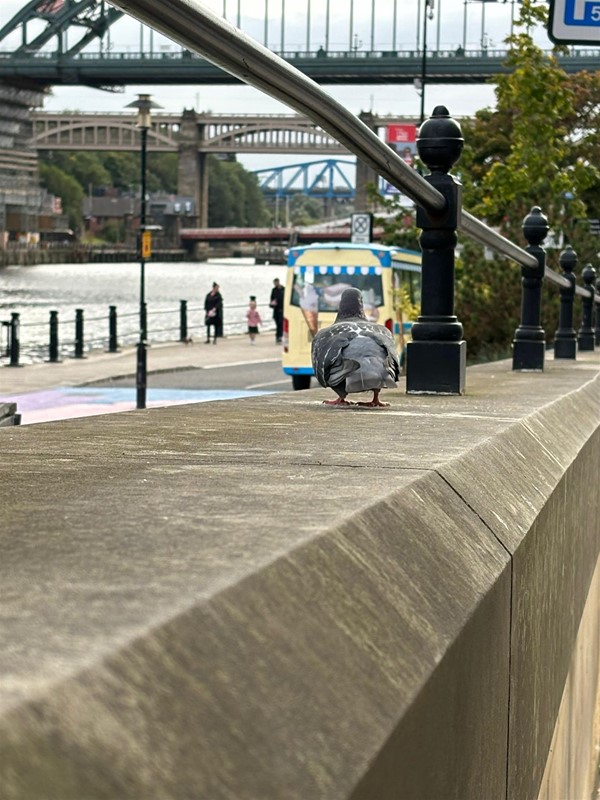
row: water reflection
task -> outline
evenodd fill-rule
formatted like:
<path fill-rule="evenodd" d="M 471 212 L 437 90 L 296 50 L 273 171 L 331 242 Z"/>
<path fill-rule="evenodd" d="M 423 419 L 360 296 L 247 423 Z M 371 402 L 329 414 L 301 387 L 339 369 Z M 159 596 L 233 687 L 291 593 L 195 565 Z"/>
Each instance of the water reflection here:
<path fill-rule="evenodd" d="M 20 338 L 24 362 L 28 360 L 28 351 L 37 344 L 33 359 L 47 357 L 49 311 L 59 311 L 59 337 L 61 353 L 72 352 L 75 332 L 75 309 L 84 309 L 86 347 L 106 347 L 108 342 L 108 305 L 117 305 L 119 344 L 136 342 L 138 335 L 139 284 L 139 265 L 134 263 L 108 263 L 104 264 L 62 264 L 0 268 L 0 320 L 10 320 L 11 312 L 19 312 L 21 325 Z M 204 334 L 203 301 L 214 280 L 220 284 L 225 304 L 225 335 L 244 332 L 246 328 L 245 316 L 249 295 L 256 295 L 263 321 L 270 324 L 272 320 L 268 305 L 273 279 L 277 277 L 285 284 L 286 267 L 281 265 L 255 265 L 252 258 L 213 259 L 207 262 L 146 263 L 145 289 L 149 319 L 149 335 L 152 342 L 178 339 L 180 299 L 188 301 L 188 331 L 196 339 Z"/>

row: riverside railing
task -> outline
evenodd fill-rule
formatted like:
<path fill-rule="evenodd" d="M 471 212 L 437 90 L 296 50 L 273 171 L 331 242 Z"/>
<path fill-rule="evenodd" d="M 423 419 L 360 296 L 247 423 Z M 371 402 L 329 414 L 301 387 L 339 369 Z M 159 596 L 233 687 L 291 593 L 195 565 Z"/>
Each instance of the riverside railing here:
<path fill-rule="evenodd" d="M 12 312 L 10 320 L 1 321 L 0 362 L 8 366 L 23 366 L 27 363 L 41 362 L 57 363 L 66 358 L 85 358 L 87 353 L 93 350 L 103 349 L 110 353 L 120 352 L 121 347 L 135 344 L 139 338 L 139 311 L 119 313 L 116 305 L 109 305 L 107 314 L 87 317 L 84 309 L 76 309 L 74 318 L 60 319 L 58 310 L 50 310 L 48 321 L 31 322 L 21 321 L 21 312 Z M 180 342 L 188 344 L 205 339 L 204 308 L 202 304 L 188 305 L 188 300 L 180 300 L 178 307 L 147 310 L 149 343 Z M 225 336 L 245 333 L 247 326 L 246 316 L 247 304 L 230 304 L 223 307 L 223 332 Z M 261 329 L 264 333 L 274 331 L 271 308 L 266 304 L 258 306 L 263 322 Z"/>
<path fill-rule="evenodd" d="M 363 122 L 297 69 L 195 0 L 171 0 L 161 3 L 150 0 L 111 0 L 112 4 L 190 50 L 197 53 L 246 83 L 270 95 L 313 120 L 386 180 L 413 200 L 418 208 L 417 224 L 422 230 L 421 314 L 412 329 L 412 340 L 407 349 L 407 389 L 408 393 L 460 394 L 465 390 L 466 344 L 462 337 L 462 326 L 454 313 L 454 265 L 457 229 L 521 266 L 522 288 L 521 322 L 514 337 L 513 369 L 537 371 L 544 368 L 545 336 L 540 321 L 542 283 L 545 279 L 559 286 L 565 298 L 561 341 L 571 335 L 566 315 L 573 292 L 598 303 L 600 298 L 586 280 L 587 288 L 577 287 L 568 275 L 559 275 L 546 266 L 542 244 L 548 231 L 548 222 L 537 206 L 524 221 L 523 230 L 528 246 L 524 249 L 497 233 L 461 207 L 460 184 L 448 173 L 459 157 L 464 143 L 460 128 L 442 105 L 420 127 L 417 146 L 420 157 L 431 173 L 423 177 L 408 165 Z M 589 335 L 580 333 L 580 341 L 589 341 Z"/>

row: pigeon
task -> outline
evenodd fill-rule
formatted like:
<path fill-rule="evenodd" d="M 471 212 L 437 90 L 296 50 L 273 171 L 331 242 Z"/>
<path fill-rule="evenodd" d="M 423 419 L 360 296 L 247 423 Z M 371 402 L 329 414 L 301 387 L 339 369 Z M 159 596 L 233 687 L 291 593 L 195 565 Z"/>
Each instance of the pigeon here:
<path fill-rule="evenodd" d="M 322 386 L 332 388 L 338 395 L 337 399 L 324 401 L 326 405 L 343 406 L 355 405 L 345 399 L 348 394 L 373 390 L 373 399 L 369 402 L 361 402 L 356 405 L 371 407 L 386 407 L 390 404 L 379 401 L 379 393 L 382 388 L 394 388 L 400 372 L 399 358 L 392 334 L 384 326 L 369 322 L 365 316 L 361 291 L 355 288 L 348 288 L 342 294 L 336 319 L 332 325 L 317 332 L 312 341 L 312 362 L 315 375 Z"/>

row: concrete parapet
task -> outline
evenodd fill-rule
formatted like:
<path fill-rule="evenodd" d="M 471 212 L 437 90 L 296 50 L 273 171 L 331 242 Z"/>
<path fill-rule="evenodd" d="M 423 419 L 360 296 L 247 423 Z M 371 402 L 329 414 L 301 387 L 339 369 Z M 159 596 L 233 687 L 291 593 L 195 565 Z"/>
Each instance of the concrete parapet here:
<path fill-rule="evenodd" d="M 250 800 L 392 800 L 481 800 L 537 798 L 554 737 L 569 737 L 556 724 L 576 647 L 582 647 L 580 626 L 600 548 L 599 502 L 594 484 L 600 460 L 600 381 L 592 353 L 583 362 L 550 364 L 543 374 L 511 373 L 506 362 L 470 369 L 467 397 L 392 396 L 389 412 L 322 408 L 323 390 L 129 413 L 0 430 L 0 444 L 12 478 L 0 484 L 0 521 L 3 648 L 0 652 L 0 796 L 3 800 L 192 798 Z"/>

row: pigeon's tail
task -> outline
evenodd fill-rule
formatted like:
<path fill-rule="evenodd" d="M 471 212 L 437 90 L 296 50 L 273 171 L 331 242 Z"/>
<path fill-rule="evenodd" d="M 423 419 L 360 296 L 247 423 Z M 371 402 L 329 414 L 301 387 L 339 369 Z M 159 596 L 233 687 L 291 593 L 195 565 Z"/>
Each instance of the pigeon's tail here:
<path fill-rule="evenodd" d="M 363 358 L 359 368 L 346 378 L 346 392 L 353 393 L 365 391 L 370 391 L 383 388 L 396 388 L 396 383 L 380 358 L 371 356 Z"/>
<path fill-rule="evenodd" d="M 338 364 L 334 365 L 329 374 L 327 384 L 332 387 L 348 379 L 349 375 L 354 374 L 361 366 L 356 360 L 352 359 L 344 358 Z"/>

